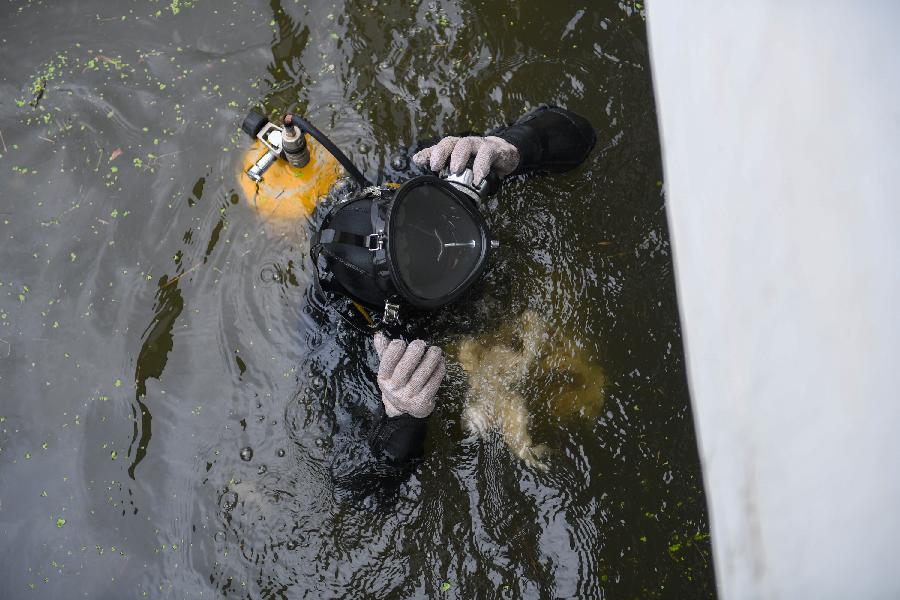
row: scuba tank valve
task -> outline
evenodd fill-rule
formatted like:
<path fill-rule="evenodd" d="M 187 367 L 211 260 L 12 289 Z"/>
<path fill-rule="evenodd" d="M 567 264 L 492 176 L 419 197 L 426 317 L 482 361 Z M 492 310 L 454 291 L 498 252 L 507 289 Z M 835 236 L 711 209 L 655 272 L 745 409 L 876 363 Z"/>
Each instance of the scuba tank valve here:
<path fill-rule="evenodd" d="M 363 187 L 371 185 L 349 158 L 325 135 L 301 116 L 288 113 L 282 119 L 283 126 L 274 125 L 261 113 L 251 109 L 241 125 L 242 130 L 252 138 L 258 139 L 268 150 L 246 172 L 249 178 L 256 182 L 260 182 L 267 169 L 272 166 L 279 157 L 285 158 L 292 166 L 300 168 L 306 166 L 311 159 L 305 136 L 308 133 L 318 142 L 343 166 L 347 173 Z"/>
<path fill-rule="evenodd" d="M 306 167 L 310 160 L 310 155 L 303 129 L 295 124 L 292 115 L 288 114 L 283 119 L 283 126 L 276 125 L 268 121 L 263 114 L 250 110 L 242 125 L 242 130 L 249 135 L 259 140 L 265 146 L 267 151 L 247 170 L 248 177 L 255 182 L 260 182 L 266 172 L 279 157 L 285 158 L 291 166 L 298 168 Z"/>
<path fill-rule="evenodd" d="M 251 110 L 244 120 L 241 127 L 244 132 L 260 141 L 266 147 L 266 153 L 259 157 L 253 165 L 246 172 L 249 178 L 256 182 L 260 182 L 266 172 L 283 152 L 283 138 L 284 130 L 271 122 L 262 114 Z"/>

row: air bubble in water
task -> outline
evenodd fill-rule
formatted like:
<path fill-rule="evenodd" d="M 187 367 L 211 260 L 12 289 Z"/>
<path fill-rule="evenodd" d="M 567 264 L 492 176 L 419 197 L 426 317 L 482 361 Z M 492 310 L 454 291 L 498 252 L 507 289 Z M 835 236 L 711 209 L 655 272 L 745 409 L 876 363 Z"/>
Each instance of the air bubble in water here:
<path fill-rule="evenodd" d="M 406 170 L 409 166 L 409 162 L 408 157 L 404 154 L 399 153 L 392 156 L 390 160 L 391 167 L 396 170 L 401 171 Z"/>
<path fill-rule="evenodd" d="M 355 188 L 354 184 L 350 178 L 345 177 L 340 179 L 332 186 L 331 191 L 336 197 L 342 199 L 350 196 Z"/>
<path fill-rule="evenodd" d="M 253 452 L 252 448 L 248 446 L 241 449 L 239 454 L 241 459 L 244 461 L 250 461 L 253 456 Z"/>
<path fill-rule="evenodd" d="M 262 282 L 267 284 L 277 282 L 280 278 L 279 274 L 276 268 L 271 265 L 267 265 L 261 269 L 259 277 Z"/>

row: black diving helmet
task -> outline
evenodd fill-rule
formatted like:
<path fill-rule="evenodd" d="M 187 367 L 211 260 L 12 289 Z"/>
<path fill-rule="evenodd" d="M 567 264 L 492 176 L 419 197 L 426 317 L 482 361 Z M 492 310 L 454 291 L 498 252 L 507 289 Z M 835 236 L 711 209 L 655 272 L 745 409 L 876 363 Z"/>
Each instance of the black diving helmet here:
<path fill-rule="evenodd" d="M 336 206 L 324 217 L 311 243 L 316 278 L 321 289 L 346 296 L 364 306 L 384 312 L 383 321 L 389 325 L 401 306 L 408 305 L 422 309 L 432 309 L 455 301 L 478 280 L 484 269 L 491 250 L 499 244 L 490 238 L 488 227 L 478 208 L 479 191 L 460 181 L 452 181 L 424 174 L 409 180 L 397 189 L 368 187 L 358 196 Z M 319 278 L 320 259 L 324 262 L 326 277 Z"/>
<path fill-rule="evenodd" d="M 360 194 L 331 208 L 312 237 L 311 250 L 316 291 L 341 295 L 355 302 L 358 308 L 382 311 L 381 324 L 396 325 L 399 308 L 406 305 L 422 309 L 432 309 L 456 301 L 481 277 L 492 249 L 499 244 L 491 238 L 478 203 L 498 190 L 501 181 L 494 172 L 489 173 L 478 187 L 473 187 L 472 166 L 445 179 L 425 174 L 409 180 L 398 188 L 372 186 L 352 162 L 331 140 L 298 114 L 284 116 L 284 132 L 295 126 L 317 140 L 332 154 L 362 189 Z M 513 125 L 490 132 L 515 146 L 520 158 L 514 174 L 534 171 L 565 172 L 584 162 L 596 143 L 596 134 L 587 119 L 560 107 L 541 105 L 519 118 Z M 259 128 L 266 117 L 249 115 L 243 129 L 261 139 L 270 151 L 251 169 L 256 176 L 283 151 L 262 139 Z M 293 149 L 293 163 L 305 158 L 298 140 Z M 361 310 L 371 325 L 377 325 Z"/>

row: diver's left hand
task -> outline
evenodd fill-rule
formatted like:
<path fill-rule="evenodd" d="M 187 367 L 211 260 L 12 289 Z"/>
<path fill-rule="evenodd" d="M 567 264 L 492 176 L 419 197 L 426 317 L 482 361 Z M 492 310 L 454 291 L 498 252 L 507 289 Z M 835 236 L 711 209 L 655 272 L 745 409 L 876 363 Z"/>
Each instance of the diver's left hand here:
<path fill-rule="evenodd" d="M 414 417 L 423 418 L 431 414 L 435 405 L 435 397 L 445 372 L 445 361 L 441 348 L 434 346 L 427 346 L 423 340 L 415 340 L 409 344 L 400 339 L 391 340 L 379 331 L 374 338 L 374 345 L 380 360 L 377 381 L 382 393 L 382 400 L 387 414 L 390 418 L 405 413 Z"/>
<path fill-rule="evenodd" d="M 492 169 L 500 179 L 511 173 L 517 168 L 520 158 L 517 148 L 509 142 L 496 136 L 479 137 L 475 136 L 457 137 L 449 136 L 443 138 L 435 145 L 417 152 L 413 157 L 413 161 L 418 165 L 437 172 L 445 167 L 449 157 L 449 168 L 452 173 L 457 174 L 463 172 L 470 160 L 474 158 L 473 171 L 473 183 L 478 187 Z"/>

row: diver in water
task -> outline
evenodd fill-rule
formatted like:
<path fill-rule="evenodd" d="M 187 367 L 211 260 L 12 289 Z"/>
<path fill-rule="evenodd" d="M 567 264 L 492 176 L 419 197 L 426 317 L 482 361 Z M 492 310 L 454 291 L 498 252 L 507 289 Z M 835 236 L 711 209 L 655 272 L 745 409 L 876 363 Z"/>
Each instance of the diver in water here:
<path fill-rule="evenodd" d="M 391 330 L 405 312 L 436 310 L 461 298 L 480 277 L 497 242 L 492 239 L 480 211 L 481 201 L 498 190 L 503 178 L 536 172 L 565 172 L 583 163 L 595 145 L 596 133 L 583 117 L 556 106 L 540 106 L 521 117 L 512 125 L 481 136 L 446 137 L 413 155 L 415 165 L 443 176 L 421 175 L 410 179 L 397 189 L 364 185 L 360 193 L 335 205 L 323 218 L 313 236 L 311 247 L 317 292 L 326 299 L 347 298 L 359 309 L 381 314 L 380 324 Z M 379 361 L 377 380 L 382 396 L 383 414 L 378 415 L 369 436 L 369 445 L 384 466 L 404 472 L 423 455 L 428 418 L 435 406 L 435 397 L 446 369 L 442 350 L 419 339 L 408 343 L 402 339 L 392 339 L 380 331 L 373 338 Z M 344 166 L 363 183 L 361 174 Z"/>

